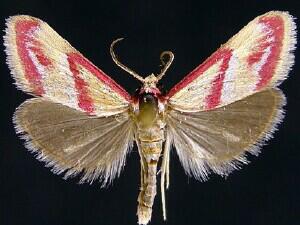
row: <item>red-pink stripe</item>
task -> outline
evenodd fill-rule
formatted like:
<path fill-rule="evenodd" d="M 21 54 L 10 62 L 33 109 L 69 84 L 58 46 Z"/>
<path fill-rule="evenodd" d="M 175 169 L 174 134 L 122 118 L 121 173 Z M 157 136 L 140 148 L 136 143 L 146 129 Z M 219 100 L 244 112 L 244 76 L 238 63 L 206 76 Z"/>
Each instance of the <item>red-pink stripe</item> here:
<path fill-rule="evenodd" d="M 37 21 L 27 20 L 18 20 L 15 25 L 16 39 L 17 51 L 24 69 L 25 78 L 27 79 L 32 89 L 33 93 L 37 95 L 41 95 L 44 94 L 44 87 L 43 89 L 41 78 L 42 78 L 32 60 L 29 55 L 29 53 L 26 47 L 26 43 L 31 42 L 33 42 L 33 37 L 29 36 L 29 32 L 31 32 L 39 26 L 39 24 Z"/>
<path fill-rule="evenodd" d="M 225 61 L 229 54 L 229 58 L 230 58 L 232 50 L 228 49 L 219 49 L 219 50 L 212 54 L 209 58 L 205 60 L 205 62 L 201 64 L 197 67 L 191 72 L 187 75 L 177 84 L 172 88 L 166 96 L 166 98 L 170 98 L 183 88 L 184 88 L 193 81 L 200 76 L 208 69 L 213 65 L 223 58 L 224 58 Z"/>
<path fill-rule="evenodd" d="M 89 71 L 98 78 L 98 79 L 109 87 L 116 92 L 126 99 L 127 101 L 131 101 L 131 96 L 118 84 L 111 78 L 98 68 L 95 66 L 88 60 L 80 54 L 78 53 L 71 53 L 70 52 L 69 57 L 71 57 L 73 61 L 87 69 Z"/>
<path fill-rule="evenodd" d="M 83 110 L 88 113 L 92 114 L 94 111 L 94 106 L 93 101 L 89 93 L 88 86 L 88 84 L 81 78 L 80 73 L 78 69 L 78 64 L 81 65 L 80 60 L 79 62 L 76 56 L 75 58 L 73 53 L 72 53 L 68 55 L 68 60 L 70 71 L 72 72 L 74 79 L 75 85 L 76 91 L 77 89 L 78 106 Z"/>
<path fill-rule="evenodd" d="M 284 22 L 282 17 L 280 16 L 266 16 L 268 17 L 263 17 L 260 19 L 260 23 L 262 23 L 272 30 L 271 35 L 266 36 L 269 38 L 273 36 L 275 40 L 271 43 L 271 52 L 266 62 L 262 67 L 260 71 L 259 70 L 260 79 L 256 86 L 256 89 L 259 90 L 268 84 L 268 83 L 272 78 L 274 76 L 275 70 L 279 60 L 280 54 L 282 50 L 282 44 L 284 36 Z"/>
<path fill-rule="evenodd" d="M 232 50 L 227 49 L 223 49 L 216 55 L 216 59 L 214 60 L 218 61 L 222 60 L 222 63 L 220 67 L 219 74 L 213 81 L 212 84 L 209 95 L 205 98 L 205 103 L 206 103 L 205 107 L 207 110 L 212 109 L 219 105 L 222 93 L 223 86 L 223 82 L 225 77 L 225 74 L 229 66 L 229 62 L 231 57 L 232 57 Z"/>

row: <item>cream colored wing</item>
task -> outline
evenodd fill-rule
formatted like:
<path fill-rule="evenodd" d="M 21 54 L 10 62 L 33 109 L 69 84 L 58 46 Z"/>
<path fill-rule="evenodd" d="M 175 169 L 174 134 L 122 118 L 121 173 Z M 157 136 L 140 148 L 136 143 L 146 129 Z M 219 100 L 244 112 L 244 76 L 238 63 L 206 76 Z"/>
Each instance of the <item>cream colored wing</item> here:
<path fill-rule="evenodd" d="M 187 112 L 191 112 L 211 110 L 234 102 L 260 91 L 277 86 L 286 78 L 290 69 L 294 62 L 294 56 L 293 52 L 296 44 L 296 26 L 291 15 L 287 12 L 271 11 L 256 18 L 248 24 L 215 52 L 203 63 L 190 73 L 181 81 L 171 89 L 167 95 L 168 103 L 175 109 Z"/>
<path fill-rule="evenodd" d="M 187 174 L 192 175 L 197 179 L 205 180 L 210 172 L 214 172 L 221 175 L 226 175 L 235 169 L 238 169 L 242 163 L 247 163 L 245 153 L 248 152 L 255 154 L 259 154 L 259 148 L 265 141 L 271 137 L 276 128 L 276 126 L 281 120 L 283 116 L 283 112 L 282 108 L 285 103 L 285 98 L 281 91 L 276 89 L 270 89 L 252 95 L 241 100 L 213 110 L 195 113 L 181 112 L 171 108 L 167 115 L 167 129 L 168 135 L 172 138 L 172 142 L 175 147 L 181 162 Z"/>
<path fill-rule="evenodd" d="M 46 98 L 53 102 L 62 104 L 86 113 L 90 115 L 105 116 L 113 115 L 127 110 L 130 104 L 130 95 L 119 85 L 101 70 L 94 65 L 60 36 L 46 23 L 39 19 L 30 16 L 21 15 L 11 17 L 7 19 L 4 41 L 6 47 L 7 61 L 18 88 L 30 94 Z"/>
<path fill-rule="evenodd" d="M 33 98 L 23 103 L 15 112 L 14 121 L 17 132 L 21 134 L 26 141 L 26 147 L 30 150 L 37 154 L 38 159 L 46 162 L 48 167 L 53 167 L 53 172 L 58 174 L 65 173 L 65 178 L 79 174 L 82 174 L 81 182 L 92 182 L 98 178 L 105 184 L 110 183 L 113 179 L 119 175 L 125 163 L 126 155 L 132 146 L 134 135 L 134 127 L 129 117 L 127 112 L 122 113 L 107 117 L 95 117 L 60 104 L 51 102 L 42 98 Z"/>

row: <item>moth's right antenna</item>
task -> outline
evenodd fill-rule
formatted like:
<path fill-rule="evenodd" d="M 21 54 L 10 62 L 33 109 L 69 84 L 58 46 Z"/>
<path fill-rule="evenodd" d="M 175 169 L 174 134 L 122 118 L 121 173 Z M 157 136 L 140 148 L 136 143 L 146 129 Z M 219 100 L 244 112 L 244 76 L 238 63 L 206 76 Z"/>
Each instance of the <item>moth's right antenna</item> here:
<path fill-rule="evenodd" d="M 125 38 L 119 38 L 115 40 L 114 40 L 111 45 L 110 48 L 110 53 L 114 62 L 115 62 L 117 66 L 118 66 L 127 72 L 140 81 L 144 83 L 144 78 L 139 75 L 134 71 L 123 64 L 119 61 L 115 54 L 113 50 L 114 45 L 118 42 L 124 39 Z"/>
<path fill-rule="evenodd" d="M 163 52 L 162 52 L 160 56 L 160 61 L 161 59 L 162 65 L 165 67 L 161 70 L 160 74 L 157 75 L 157 80 L 163 79 L 162 78 L 165 74 L 168 69 L 172 63 L 174 59 L 174 54 L 170 51 L 165 51 Z M 165 62 L 164 60 L 164 56 L 165 56 L 168 55 L 169 59 L 168 58 L 168 62 Z"/>

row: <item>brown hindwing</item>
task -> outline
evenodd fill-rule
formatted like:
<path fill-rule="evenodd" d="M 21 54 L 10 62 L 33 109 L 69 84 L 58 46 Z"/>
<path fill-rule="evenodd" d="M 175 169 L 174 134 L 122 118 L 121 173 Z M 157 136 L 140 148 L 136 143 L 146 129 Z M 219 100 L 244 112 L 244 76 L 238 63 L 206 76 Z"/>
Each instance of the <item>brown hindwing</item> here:
<path fill-rule="evenodd" d="M 91 182 L 97 178 L 99 178 L 103 181 L 103 185 L 110 182 L 113 178 L 119 175 L 121 170 L 125 163 L 126 155 L 133 142 L 133 127 L 130 119 L 126 112 L 107 117 L 99 117 L 91 116 L 79 111 L 60 104 L 51 102 L 41 98 L 36 98 L 25 101 L 15 112 L 14 121 L 17 132 L 22 134 L 26 141 L 27 148 L 37 154 L 39 160 L 46 161 L 48 166 L 53 167 L 53 171 L 59 174 L 65 172 L 65 178 L 83 172 L 83 176 L 81 181 Z"/>
<path fill-rule="evenodd" d="M 247 163 L 244 153 L 249 152 L 255 154 L 259 154 L 259 147 L 272 136 L 272 134 L 276 129 L 276 125 L 282 120 L 283 114 L 282 108 L 285 103 L 285 98 L 282 92 L 276 89 L 270 89 L 258 93 L 223 107 L 208 111 L 193 113 L 184 113 L 171 109 L 168 114 L 167 122 L 168 126 L 168 131 L 172 138 L 181 162 L 187 173 L 198 179 L 206 179 L 210 171 L 216 172 L 221 175 L 226 175 L 235 169 L 238 169 L 241 163 Z"/>

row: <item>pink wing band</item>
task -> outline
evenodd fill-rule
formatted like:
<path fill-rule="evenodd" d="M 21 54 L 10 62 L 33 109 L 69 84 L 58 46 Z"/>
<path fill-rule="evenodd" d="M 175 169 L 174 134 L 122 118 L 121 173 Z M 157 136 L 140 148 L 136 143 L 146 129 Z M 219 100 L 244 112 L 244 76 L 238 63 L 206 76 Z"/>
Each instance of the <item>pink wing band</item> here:
<path fill-rule="evenodd" d="M 78 106 L 85 111 L 89 113 L 93 113 L 94 112 L 93 101 L 91 97 L 89 96 L 87 88 L 87 84 L 80 76 L 79 69 L 78 71 L 78 66 L 82 66 L 83 67 L 93 74 L 100 80 L 105 84 L 125 98 L 129 102 L 131 98 L 130 95 L 113 80 L 103 72 L 99 69 L 97 68 L 79 53 L 69 53 L 68 55 L 68 59 L 70 70 L 72 73 L 74 78 L 75 84 L 78 94 Z"/>
<path fill-rule="evenodd" d="M 180 90 L 185 87 L 201 75 L 209 68 L 214 64 L 219 61 L 222 60 L 222 64 L 220 67 L 219 75 L 213 80 L 212 86 L 210 92 L 206 97 L 205 102 L 206 100 L 206 108 L 209 109 L 213 108 L 217 105 L 218 105 L 220 100 L 222 88 L 226 70 L 228 69 L 229 61 L 232 55 L 232 50 L 226 49 L 219 49 L 202 64 L 195 69 L 176 85 L 172 88 L 168 94 L 168 98 L 172 97 L 178 90 Z"/>
<path fill-rule="evenodd" d="M 25 77 L 28 81 L 32 89 L 34 94 L 38 95 L 42 95 L 45 93 L 42 85 L 41 76 L 38 71 L 31 58 L 29 54 L 29 49 L 35 53 L 35 55 L 39 56 L 40 62 L 47 66 L 50 64 L 50 63 L 43 54 L 41 50 L 37 48 L 32 48 L 26 43 L 33 43 L 38 44 L 36 40 L 33 39 L 32 33 L 37 29 L 39 25 L 37 21 L 18 21 L 15 25 L 15 29 L 17 34 L 16 39 L 17 50 L 21 61 L 23 62 L 23 66 L 25 71 Z"/>
<path fill-rule="evenodd" d="M 81 56 L 76 54 L 77 53 L 70 53 L 72 54 L 68 54 L 68 60 L 70 71 L 72 72 L 75 84 L 75 87 L 77 91 L 78 105 L 78 106 L 86 112 L 90 113 L 90 114 L 94 112 L 94 107 L 92 98 L 89 95 L 88 89 L 87 88 L 88 84 L 81 78 L 80 73 L 78 69 L 78 64 L 83 66 L 88 69 L 92 69 L 88 66 L 91 64 L 86 65 L 82 63 Z"/>
<path fill-rule="evenodd" d="M 262 17 L 259 21 L 263 26 L 266 33 L 265 40 L 262 40 L 262 47 L 252 54 L 259 54 L 259 57 L 257 57 L 257 61 L 261 61 L 264 55 L 263 53 L 265 49 L 270 49 L 268 54 L 265 60 L 265 62 L 261 67 L 259 71 L 260 80 L 256 85 L 256 89 L 259 90 L 263 88 L 270 81 L 272 77 L 275 73 L 275 69 L 280 56 L 281 51 L 283 42 L 284 34 L 284 22 L 282 17 L 278 16 L 274 17 Z M 248 59 L 249 65 L 253 64 L 253 56 L 250 55 Z"/>
<path fill-rule="evenodd" d="M 225 79 L 225 73 L 227 70 L 229 66 L 229 62 L 232 56 L 232 50 L 224 49 L 221 50 L 216 52 L 209 61 L 208 64 L 212 65 L 215 61 L 219 61 L 222 60 L 222 63 L 220 67 L 219 74 L 213 81 L 212 86 L 210 90 L 209 95 L 207 95 L 205 101 L 206 105 L 206 109 L 210 109 L 214 108 L 218 105 L 219 105 L 222 92 L 224 77 Z"/>
<path fill-rule="evenodd" d="M 110 87 L 113 90 L 122 96 L 128 101 L 132 100 L 131 99 L 131 96 L 118 84 L 112 79 L 102 71 L 81 55 L 82 54 L 76 53 L 71 53 L 67 55 L 70 62 L 83 66 L 86 69 L 93 74 L 106 85 Z"/>

